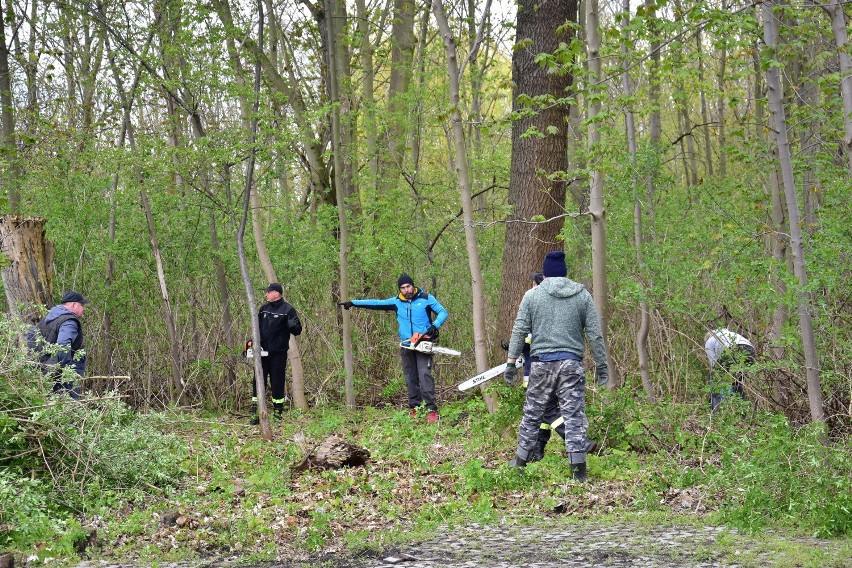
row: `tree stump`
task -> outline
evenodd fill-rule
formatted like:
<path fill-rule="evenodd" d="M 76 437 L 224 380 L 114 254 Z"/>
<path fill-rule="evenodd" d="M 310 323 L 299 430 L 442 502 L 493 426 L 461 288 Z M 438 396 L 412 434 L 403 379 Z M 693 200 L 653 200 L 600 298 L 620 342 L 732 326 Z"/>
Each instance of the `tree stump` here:
<path fill-rule="evenodd" d="M 17 316 L 29 324 L 34 324 L 40 319 L 38 305 L 53 305 L 52 292 L 52 269 L 54 246 L 46 239 L 45 228 L 46 219 L 40 218 L 24 218 L 14 215 L 2 215 L 0 219 L 0 248 L 9 262 L 0 272 L 4 286 L 9 310 L 13 316 Z"/>
<path fill-rule="evenodd" d="M 365 466 L 371 456 L 369 450 L 352 445 L 339 437 L 332 435 L 320 444 L 315 451 L 309 454 L 302 463 L 295 467 L 295 471 L 304 471 L 311 468 L 328 469 L 339 469 L 343 467 L 352 467 Z"/>

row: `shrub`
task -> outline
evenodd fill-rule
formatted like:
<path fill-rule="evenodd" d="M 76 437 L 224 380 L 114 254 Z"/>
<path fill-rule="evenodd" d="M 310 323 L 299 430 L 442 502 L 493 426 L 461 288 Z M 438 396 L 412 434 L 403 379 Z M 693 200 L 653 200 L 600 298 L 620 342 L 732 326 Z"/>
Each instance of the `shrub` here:
<path fill-rule="evenodd" d="M 22 350 L 15 347 L 24 327 L 20 322 L 0 317 L 0 344 L 7 346 L 0 354 L 0 544 L 21 546 L 71 532 L 73 512 L 96 508 L 115 496 L 132 492 L 156 490 L 173 484 L 182 477 L 181 463 L 187 454 L 183 443 L 173 435 L 163 435 L 158 428 L 161 418 L 134 413 L 116 394 L 78 402 L 63 396 L 46 395 L 50 387 Z"/>

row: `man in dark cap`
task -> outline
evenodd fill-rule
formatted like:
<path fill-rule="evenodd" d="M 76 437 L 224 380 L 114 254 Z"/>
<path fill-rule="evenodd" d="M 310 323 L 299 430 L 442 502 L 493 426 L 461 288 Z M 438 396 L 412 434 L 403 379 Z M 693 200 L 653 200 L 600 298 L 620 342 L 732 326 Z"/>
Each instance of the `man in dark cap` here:
<path fill-rule="evenodd" d="M 261 354 L 264 385 L 271 385 L 274 418 L 282 418 L 286 397 L 285 374 L 290 335 L 299 336 L 303 329 L 295 308 L 283 299 L 283 286 L 279 283 L 270 283 L 265 289 L 266 303 L 259 308 L 258 314 L 261 344 L 259 352 L 255 349 L 255 354 Z M 259 423 L 257 412 L 257 384 L 253 380 L 252 415 L 251 424 L 255 425 Z"/>
<path fill-rule="evenodd" d="M 383 300 L 373 299 L 351 300 L 339 303 L 347 310 L 353 307 L 381 310 L 396 311 L 399 328 L 400 341 L 408 341 L 416 334 L 422 334 L 427 340 L 436 341 L 438 337 L 438 330 L 448 316 L 447 310 L 430 294 L 414 286 L 412 278 L 403 272 L 398 279 L 398 295 Z M 408 393 L 408 402 L 411 418 L 415 417 L 419 406 L 424 406 L 428 412 L 427 421 L 432 424 L 439 420 L 438 409 L 436 402 L 434 379 L 432 372 L 432 354 L 417 351 L 400 347 L 400 356 Z"/>
<path fill-rule="evenodd" d="M 509 465 L 524 467 L 539 449 L 539 429 L 548 408 L 557 400 L 565 427 L 565 442 L 574 478 L 581 481 L 586 480 L 586 443 L 587 421 L 585 413 L 585 371 L 583 367 L 586 335 L 594 356 L 599 385 L 607 381 L 607 356 L 596 309 L 591 295 L 582 285 L 567 278 L 567 270 L 563 251 L 553 251 L 544 258 L 542 273 L 544 281 L 524 294 L 512 331 L 504 380 L 511 384 L 516 381 L 517 369 L 514 364 L 521 352 L 526 335 L 532 332 L 531 355 L 532 365 L 515 458 Z"/>
<path fill-rule="evenodd" d="M 63 376 L 62 369 L 72 369 L 79 377 L 85 373 L 86 357 L 84 349 L 84 338 L 80 320 L 89 301 L 76 291 L 70 290 L 63 295 L 59 304 L 50 309 L 47 315 L 27 332 L 27 342 L 29 349 L 38 354 L 43 374 L 54 378 L 53 393 L 65 393 L 74 399 L 80 399 L 81 389 L 75 380 Z"/>

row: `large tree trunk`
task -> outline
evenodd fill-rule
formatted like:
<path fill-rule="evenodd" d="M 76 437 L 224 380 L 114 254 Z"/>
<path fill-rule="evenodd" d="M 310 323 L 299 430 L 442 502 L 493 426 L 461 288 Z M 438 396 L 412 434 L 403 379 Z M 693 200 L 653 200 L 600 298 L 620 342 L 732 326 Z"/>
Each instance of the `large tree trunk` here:
<path fill-rule="evenodd" d="M 798 280 L 798 309 L 805 359 L 809 404 L 813 422 L 824 421 L 823 401 L 811 311 L 811 300 L 807 288 L 808 281 L 806 261 L 804 254 L 803 238 L 799 215 L 797 191 L 793 172 L 791 152 L 788 138 L 786 117 L 783 101 L 783 95 L 779 68 L 771 64 L 767 71 L 767 82 L 769 103 L 774 115 L 779 159 L 789 219 L 789 234 L 795 274 Z M 770 4 L 764 3 L 761 8 L 764 32 L 764 41 L 770 57 L 774 57 L 777 44 L 777 23 Z"/>
<path fill-rule="evenodd" d="M 519 101 L 519 97 L 553 97 L 557 102 L 534 109 L 536 113 L 514 121 L 512 129 L 512 145 L 508 204 L 514 209 L 507 218 L 498 315 L 497 335 L 494 339 L 493 355 L 495 359 L 504 359 L 505 355 L 500 349 L 500 341 L 508 339 L 523 295 L 530 287 L 529 273 L 540 271 L 545 253 L 560 247 L 556 239 L 563 226 L 563 215 L 565 211 L 566 181 L 547 179 L 549 174 L 567 170 L 567 133 L 569 106 L 564 100 L 573 78 L 569 75 L 551 72 L 534 61 L 539 53 L 554 53 L 562 43 L 570 44 L 575 32 L 566 22 L 577 22 L 577 0 L 551 3 L 542 11 L 531 1 L 524 1 L 518 6 L 515 48 L 512 58 L 513 111 L 527 110 L 528 106 Z M 531 128 L 543 133 L 544 137 L 523 135 Z M 546 222 L 532 223 L 531 218 L 541 215 Z"/>
<path fill-rule="evenodd" d="M 608 337 L 608 290 L 606 270 L 606 227 L 603 182 L 603 171 L 593 166 L 590 173 L 590 200 L 589 213 L 591 218 L 592 236 L 592 267 L 593 295 L 600 322 L 601 331 L 609 356 Z M 590 154 L 599 153 L 600 133 L 596 125 L 597 116 L 601 111 L 601 103 L 597 95 L 602 87 L 598 84 L 602 77 L 601 64 L 601 38 L 599 21 L 598 0 L 586 0 L 586 26 L 589 67 L 588 91 L 593 98 L 589 106 L 589 125 L 588 142 Z M 611 357 L 609 357 L 609 388 L 620 387 L 621 380 Z"/>
<path fill-rule="evenodd" d="M 1 274 L 9 310 L 12 315 L 20 318 L 28 324 L 35 324 L 40 318 L 39 306 L 52 306 L 54 302 L 52 296 L 52 268 L 54 248 L 52 243 L 46 239 L 45 226 L 46 220 L 41 218 L 24 218 L 14 215 L 3 215 L 0 219 L 0 241 L 3 253 L 11 264 L 2 268 Z"/>

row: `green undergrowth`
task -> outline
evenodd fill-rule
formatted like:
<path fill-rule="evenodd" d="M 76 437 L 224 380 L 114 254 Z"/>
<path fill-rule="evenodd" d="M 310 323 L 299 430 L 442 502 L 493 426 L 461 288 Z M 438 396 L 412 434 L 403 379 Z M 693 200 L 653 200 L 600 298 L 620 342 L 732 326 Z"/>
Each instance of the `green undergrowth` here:
<path fill-rule="evenodd" d="M 5 545 L 21 551 L 36 549 L 42 558 L 76 559 L 72 543 L 93 526 L 98 533 L 86 555 L 152 562 L 237 556 L 246 562 L 317 558 L 327 552 L 363 552 L 433 537 L 438 528 L 479 523 L 625 522 L 655 526 L 688 522 L 726 526 L 753 540 L 775 530 L 799 537 L 849 537 L 852 527 L 849 485 L 852 463 L 849 441 L 826 441 L 824 431 L 814 426 L 795 430 L 782 417 L 752 411 L 748 403 L 731 399 L 713 417 L 703 407 L 663 402 L 651 407 L 627 392 L 591 394 L 589 408 L 590 434 L 601 446 L 588 460 L 591 481 L 583 485 L 572 481 L 558 438 L 550 440 L 544 460 L 519 471 L 506 466 L 514 451 L 523 393 L 500 388 L 502 402 L 496 414 L 488 414 L 479 397 L 442 407 L 442 420 L 434 426 L 397 408 L 367 408 L 352 412 L 337 408 L 290 411 L 281 422 L 273 422 L 274 441 L 266 442 L 244 417 L 169 412 L 145 419 L 151 440 L 160 440 L 158 448 L 126 446 L 135 456 L 122 455 L 122 446 L 113 446 L 114 466 L 125 463 L 128 488 L 95 487 L 77 502 L 77 510 L 50 508 L 37 478 L 29 488 L 19 480 L 30 511 L 44 511 L 44 518 L 35 517 L 30 530 L 21 530 Z M 297 471 L 297 466 L 331 434 L 370 451 L 367 467 Z M 69 544 L 44 552 L 49 528 Z M 705 553 L 717 558 L 737 549 L 735 544 Z M 807 557 L 807 544 L 795 548 L 796 557 Z M 162 472 L 151 478 L 146 464 Z"/>

